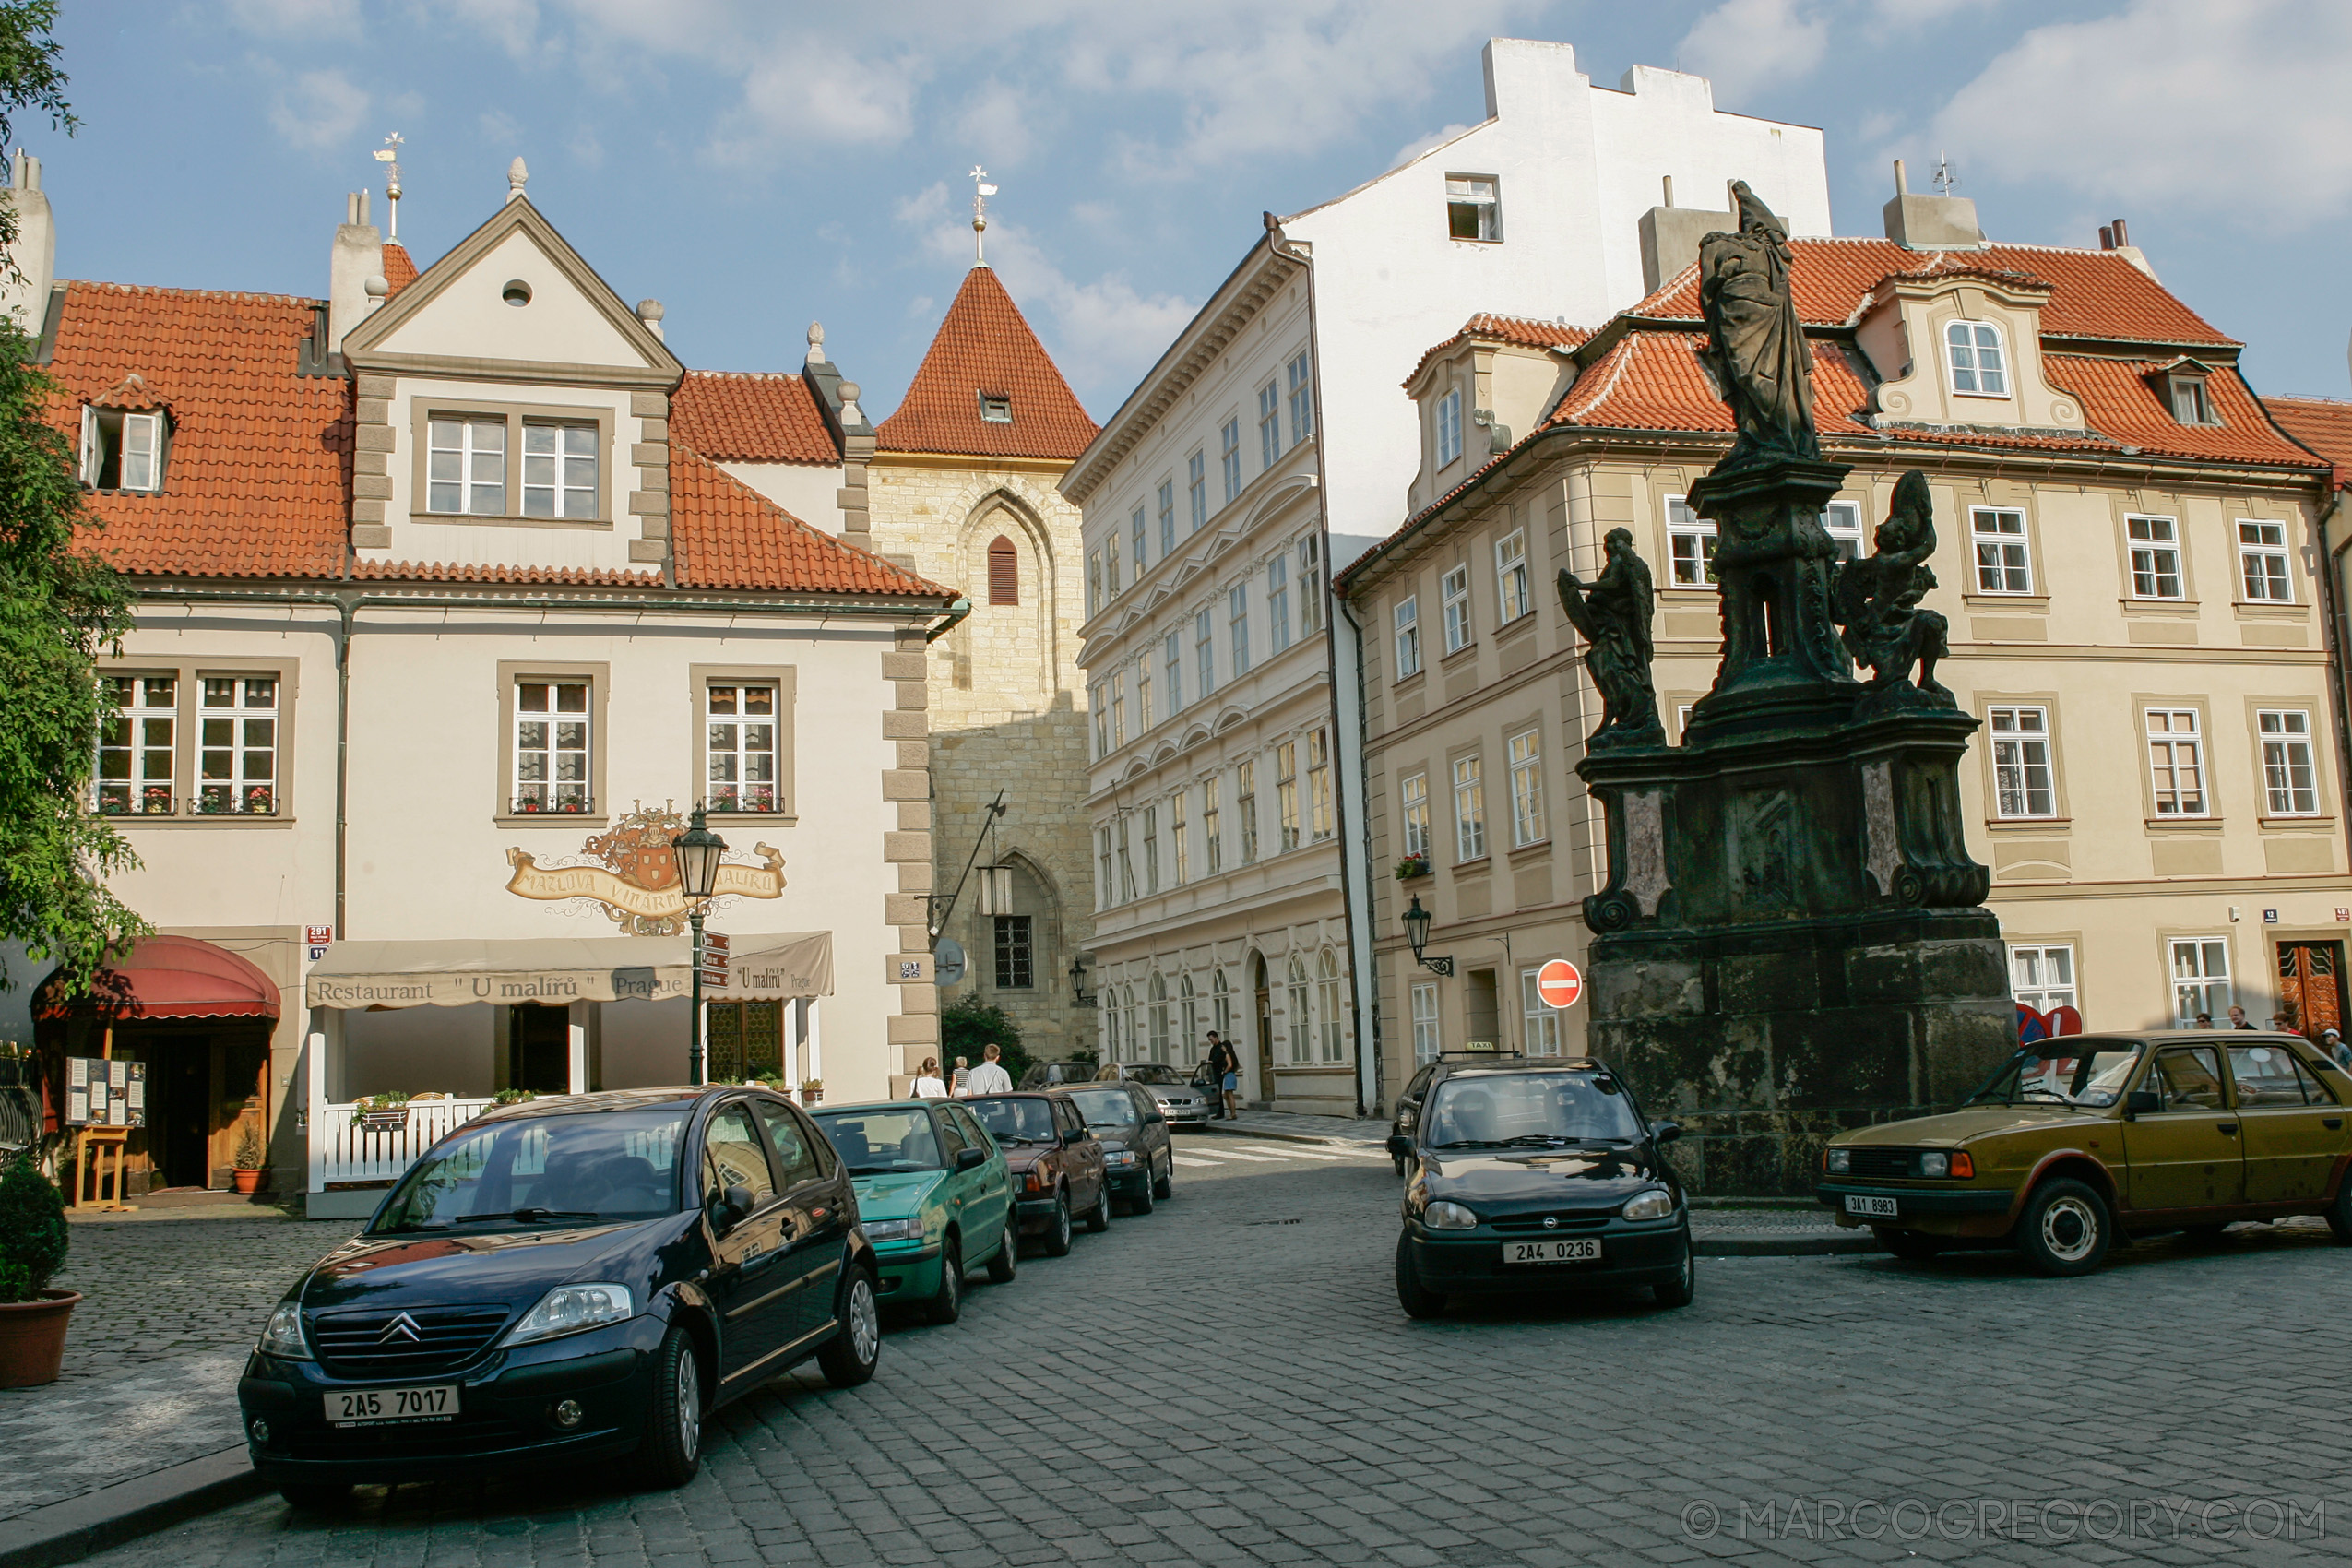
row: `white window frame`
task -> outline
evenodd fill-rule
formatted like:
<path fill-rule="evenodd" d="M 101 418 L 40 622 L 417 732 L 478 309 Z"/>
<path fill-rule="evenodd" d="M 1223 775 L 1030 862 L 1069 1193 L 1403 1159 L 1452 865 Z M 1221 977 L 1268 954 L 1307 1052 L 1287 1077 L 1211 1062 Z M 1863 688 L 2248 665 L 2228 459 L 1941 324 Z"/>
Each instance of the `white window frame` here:
<path fill-rule="evenodd" d="M 521 481 L 522 516 L 528 518 L 597 519 L 600 509 L 601 432 L 598 423 L 527 418 L 520 422 L 523 446 Z M 543 439 L 547 450 L 535 449 Z M 585 450 L 576 450 L 585 436 Z"/>
<path fill-rule="evenodd" d="M 1214 635 L 1213 610 L 1206 605 L 1196 612 L 1194 619 L 1194 638 L 1198 682 L 1202 698 L 1206 699 L 1217 689 L 1214 663 Z"/>
<path fill-rule="evenodd" d="M 1446 654 L 1450 656 L 1470 646 L 1474 633 L 1469 599 L 1467 564 L 1451 567 L 1442 576 L 1440 584 Z"/>
<path fill-rule="evenodd" d="M 2054 766 L 2047 708 L 2040 705 L 1997 705 L 1987 711 L 1995 780 L 1993 816 L 2005 820 L 2048 819 L 2058 816 Z"/>
<path fill-rule="evenodd" d="M 1400 836 L 1406 856 L 1428 858 L 1431 846 L 1431 820 L 1427 771 L 1423 769 L 1404 777 L 1400 781 Z"/>
<path fill-rule="evenodd" d="M 2003 398 L 2011 397 L 2011 379 L 2004 334 L 1998 324 L 1975 319 L 1958 319 L 1947 322 L 1942 335 L 1949 388 L 1956 396 Z"/>
<path fill-rule="evenodd" d="M 427 415 L 427 512 L 434 515 L 505 517 L 508 473 L 508 421 L 505 417 L 452 413 Z M 443 487 L 455 485 L 457 505 L 441 505 Z M 478 440 L 482 432 L 496 432 L 495 451 Z M 434 470 L 445 466 L 455 469 L 453 477 L 443 478 Z M 480 477 L 486 467 L 494 467 L 495 480 Z M 445 456 L 455 460 L 445 466 L 439 461 Z M 455 445 L 448 439 L 455 431 Z"/>
<path fill-rule="evenodd" d="M 1115 529 L 1106 540 L 1104 548 L 1107 588 L 1110 598 L 1114 599 L 1123 591 L 1119 539 Z"/>
<path fill-rule="evenodd" d="M 2174 374 L 2168 378 L 2171 410 L 2177 423 L 2186 426 L 2212 426 L 2219 424 L 2204 376 Z"/>
<path fill-rule="evenodd" d="M 1849 501 L 1832 501 L 1819 517 L 1823 530 L 1837 547 L 1840 559 L 1859 560 L 1865 553 L 1861 506 L 1859 503 Z"/>
<path fill-rule="evenodd" d="M 1496 541 L 1494 548 L 1500 624 L 1508 624 L 1532 612 L 1534 609 L 1524 529 L 1517 529 Z"/>
<path fill-rule="evenodd" d="M 1163 541 L 1163 553 L 1172 553 L 1176 546 L 1174 481 L 1172 475 L 1164 478 L 1158 486 L 1156 496 L 1160 536 Z"/>
<path fill-rule="evenodd" d="M 2257 731 L 2262 754 L 2266 815 L 2273 817 L 2317 816 L 2322 814 L 2310 711 L 2303 709 L 2283 708 L 2257 710 Z"/>
<path fill-rule="evenodd" d="M 1248 624 L 1248 583 L 1236 583 L 1229 588 L 1229 650 L 1233 674 L 1237 679 L 1251 669 L 1251 653 Z"/>
<path fill-rule="evenodd" d="M 1281 652 L 1291 644 L 1288 552 L 1277 552 L 1266 564 L 1267 586 L 1266 599 L 1269 636 L 1269 655 Z"/>
<path fill-rule="evenodd" d="M 1187 457 L 1187 483 L 1190 531 L 1196 532 L 1205 525 L 1208 515 L 1206 468 L 1206 457 L 1205 450 L 1195 450 Z"/>
<path fill-rule="evenodd" d="M 508 811 L 575 815 L 592 812 L 597 737 L 593 726 L 596 706 L 595 681 L 586 676 L 559 677 L 518 675 L 514 680 Z M 548 707 L 533 709 L 525 707 L 526 688 L 545 688 Z M 576 688 L 582 694 L 578 708 L 564 708 L 562 692 Z M 527 779 L 526 772 L 533 757 L 540 759 L 545 777 Z M 535 725 L 545 731 L 536 745 L 527 745 Z M 577 724 L 576 736 L 565 737 L 562 726 Z M 566 760 L 574 758 L 576 773 L 565 778 Z"/>
<path fill-rule="evenodd" d="M 1438 987 L 1434 982 L 1413 982 L 1409 988 L 1409 1005 L 1415 1065 L 1422 1065 L 1436 1060 L 1443 1051 Z"/>
<path fill-rule="evenodd" d="M 1514 848 L 1524 848 L 1545 841 L 1547 835 L 1542 773 L 1542 749 L 1540 727 L 1530 728 L 1508 738 L 1506 744 L 1512 802 Z"/>
<path fill-rule="evenodd" d="M 1311 359 L 1309 351 L 1301 351 L 1287 367 L 1290 444 L 1293 448 L 1313 434 L 1315 416 Z"/>
<path fill-rule="evenodd" d="M 1453 759 L 1450 765 L 1456 828 L 1456 863 L 1467 863 L 1487 858 L 1481 757 L 1475 754 Z"/>
<path fill-rule="evenodd" d="M 2175 1028 L 2192 1028 L 2197 1016 L 2203 1014 L 2217 1021 L 2226 1019 L 2235 998 L 2230 971 L 2229 941 L 2226 934 L 2169 937 L 2167 942 L 2175 1002 Z"/>
<path fill-rule="evenodd" d="M 1102 550 L 1099 546 L 1087 554 L 1087 601 L 1089 616 L 1099 613 L 1104 602 L 1104 562 Z"/>
<path fill-rule="evenodd" d="M 1307 739 L 1307 814 L 1308 835 L 1311 841 L 1322 841 L 1333 837 L 1336 827 L 1329 751 L 1329 731 L 1318 728 L 1309 732 Z"/>
<path fill-rule="evenodd" d="M 1239 419 L 1237 414 L 1221 427 L 1219 461 L 1223 486 L 1223 494 L 1220 505 L 1229 505 L 1238 498 L 1242 487 Z"/>
<path fill-rule="evenodd" d="M 104 474 L 109 423 L 113 424 L 113 436 L 116 470 L 115 483 L 106 489 L 151 494 L 162 489 L 168 430 L 161 411 L 121 412 L 83 405 L 80 481 L 88 488 L 100 489 Z"/>
<path fill-rule="evenodd" d="M 2293 576 L 2285 521 L 2241 518 L 2236 520 L 2240 586 L 2247 603 L 2294 603 Z"/>
<path fill-rule="evenodd" d="M 1539 984 L 1540 968 L 1528 968 L 1519 972 L 1523 1016 L 1522 1051 L 1528 1057 L 1558 1057 L 1562 1050 L 1560 1013 L 1542 1000 Z"/>
<path fill-rule="evenodd" d="M 112 696 L 129 695 L 130 702 L 110 701 L 100 731 L 91 796 L 93 809 L 105 815 L 173 814 L 178 810 L 175 791 L 180 719 L 181 677 L 175 671 L 148 673 L 107 671 L 101 677 Z M 121 758 L 110 778 L 108 758 Z"/>
<path fill-rule="evenodd" d="M 1137 896 L 1131 850 L 1130 820 L 1129 815 L 1122 814 L 1114 823 L 1119 881 L 1119 903 L 1125 904 L 1134 902 Z"/>
<path fill-rule="evenodd" d="M 1182 886 L 1190 881 L 1189 832 L 1186 791 L 1179 788 L 1169 799 L 1169 821 L 1173 880 L 1174 885 Z"/>
<path fill-rule="evenodd" d="M 1313 1018 L 1310 1005 L 1311 983 L 1303 960 L 1294 953 L 1287 964 L 1286 1033 L 1289 1042 L 1289 1063 L 1294 1065 L 1307 1064 L 1312 1061 L 1313 1039 Z"/>
<path fill-rule="evenodd" d="M 1396 661 L 1396 679 L 1401 680 L 1419 673 L 1422 668 L 1418 614 L 1418 595 L 1407 595 L 1392 611 Z"/>
<path fill-rule="evenodd" d="M 1109 684 L 1111 715 L 1111 743 L 1113 752 L 1124 746 L 1129 737 L 1126 726 L 1125 680 L 1126 671 L 1123 668 L 1112 672 Z"/>
<path fill-rule="evenodd" d="M 2129 514 L 2125 517 L 2133 600 L 2156 601 L 2181 601 L 2187 598 L 2177 518 L 2169 516 Z"/>
<path fill-rule="evenodd" d="M 1324 592 L 1320 534 L 1310 531 L 1301 539 L 1297 547 L 1299 594 L 1299 630 L 1301 637 L 1314 635 L 1322 629 L 1321 602 Z"/>
<path fill-rule="evenodd" d="M 2031 596 L 2034 592 L 2030 527 L 2024 509 L 2013 507 L 1979 506 L 1970 508 L 1970 529 L 1975 566 L 1974 593 L 1990 596 Z M 2006 525 L 2013 519 L 2014 529 Z"/>
<path fill-rule="evenodd" d="M 1296 742 L 1283 742 L 1275 747 L 1277 817 L 1277 852 L 1286 852 L 1299 848 L 1302 840 Z"/>
<path fill-rule="evenodd" d="M 1335 952 L 1327 947 L 1319 956 L 1316 973 L 1319 1054 L 1323 1065 L 1343 1063 L 1347 1059 L 1346 1047 L 1347 1021 L 1343 1007 L 1342 984 Z"/>
<path fill-rule="evenodd" d="M 2058 1006 L 2080 1006 L 2073 945 L 2070 943 L 2045 943 L 2041 944 L 2011 944 L 2008 948 L 2013 999 L 2045 1014 Z"/>
<path fill-rule="evenodd" d="M 1163 646 L 1168 711 L 1170 718 L 1182 711 L 1185 705 L 1182 691 L 1182 628 L 1169 632 L 1164 637 Z"/>
<path fill-rule="evenodd" d="M 1202 821 L 1206 872 L 1212 875 L 1219 873 L 1223 867 L 1221 823 L 1221 775 L 1213 774 L 1201 782 L 1203 801 Z"/>
<path fill-rule="evenodd" d="M 1110 826 L 1106 826 L 1098 829 L 1099 875 L 1098 909 L 1112 907 L 1116 903 L 1111 836 Z"/>
<path fill-rule="evenodd" d="M 778 764 L 780 756 L 781 694 L 778 681 L 746 680 L 708 680 L 704 684 L 702 723 L 704 793 L 711 810 L 747 814 L 773 814 L 782 811 Z M 766 694 L 766 714 L 751 711 L 754 694 Z M 724 694 L 733 711 L 721 711 L 720 695 Z"/>
<path fill-rule="evenodd" d="M 1153 683 L 1149 655 L 1139 655 L 1134 662 L 1137 700 L 1137 725 L 1136 733 L 1139 737 L 1153 729 L 1156 723 L 1153 703 Z"/>
<path fill-rule="evenodd" d="M 1104 692 L 1104 683 L 1097 682 L 1089 685 L 1089 706 L 1093 719 L 1096 760 L 1108 755 L 1111 750 L 1109 728 L 1109 709 Z"/>
<path fill-rule="evenodd" d="M 1280 457 L 1283 448 L 1281 438 L 1281 395 L 1278 379 L 1269 381 L 1258 390 L 1258 429 L 1261 439 L 1262 472 L 1273 468 Z"/>
<path fill-rule="evenodd" d="M 1499 179 L 1495 174 L 1447 173 L 1445 177 L 1446 218 L 1448 238 L 1456 242 L 1473 244 L 1498 244 L 1503 238 L 1500 217 Z M 1466 218 L 1478 232 L 1471 235 L 1455 232 L 1457 218 Z"/>
<path fill-rule="evenodd" d="M 1139 847 L 1143 871 L 1143 891 L 1146 896 L 1156 896 L 1159 890 L 1158 814 L 1156 805 L 1146 803 L 1141 809 L 1140 841 Z"/>
<path fill-rule="evenodd" d="M 197 706 L 194 789 L 188 809 L 198 814 L 276 814 L 278 767 L 280 761 L 282 683 L 275 674 L 199 673 L 193 683 Z M 219 687 L 226 687 L 227 703 L 212 700 Z"/>
<path fill-rule="evenodd" d="M 1459 387 L 1448 390 L 1436 400 L 1433 412 L 1434 468 L 1442 469 L 1460 458 L 1463 449 L 1461 410 L 1462 397 Z"/>
<path fill-rule="evenodd" d="M 1716 580 L 1712 563 L 1718 533 L 1715 522 L 1693 512 L 1684 495 L 1670 494 L 1664 497 L 1669 563 L 1669 586 L 1676 588 L 1700 589 L 1713 587 Z"/>
<path fill-rule="evenodd" d="M 2202 716 L 2194 707 L 2149 707 L 2144 711 L 2144 728 L 2150 767 L 2155 815 L 2167 818 L 2201 819 L 2211 815 L 2211 802 L 2203 748 Z"/>
<path fill-rule="evenodd" d="M 1138 506 L 1131 517 L 1131 536 L 1133 543 L 1133 564 L 1134 580 L 1139 583 L 1145 575 L 1148 553 L 1147 548 L 1148 535 L 1144 509 Z M 1164 546 L 1161 554 L 1163 559 L 1170 552 Z"/>
<path fill-rule="evenodd" d="M 1240 833 L 1240 864 L 1253 864 L 1258 858 L 1259 839 L 1256 802 L 1254 759 L 1245 759 L 1236 765 L 1236 812 Z"/>

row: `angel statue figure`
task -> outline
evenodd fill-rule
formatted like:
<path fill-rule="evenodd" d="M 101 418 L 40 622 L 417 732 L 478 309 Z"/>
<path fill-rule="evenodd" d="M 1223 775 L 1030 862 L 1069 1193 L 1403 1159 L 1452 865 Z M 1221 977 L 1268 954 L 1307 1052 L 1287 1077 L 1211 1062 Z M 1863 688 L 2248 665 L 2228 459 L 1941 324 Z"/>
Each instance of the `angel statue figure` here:
<path fill-rule="evenodd" d="M 1872 670 L 1864 701 L 1874 706 L 1916 701 L 1915 693 L 1930 706 L 1957 707 L 1954 695 L 1933 679 L 1937 660 L 1948 656 L 1948 622 L 1941 612 L 1921 607 L 1920 600 L 1938 582 L 1926 562 L 1936 547 L 1930 487 L 1922 471 L 1911 469 L 1898 480 L 1888 518 L 1874 530 L 1872 556 L 1841 564 L 1832 583 L 1833 617 L 1842 628 L 1841 640 L 1857 662 Z M 1914 664 L 1919 668 L 1915 687 L 1910 678 Z"/>
<path fill-rule="evenodd" d="M 1630 529 L 1612 529 L 1604 539 L 1605 566 L 1598 578 L 1588 584 L 1563 568 L 1559 574 L 1557 587 L 1564 611 L 1586 642 L 1586 663 L 1603 702 L 1603 722 L 1588 739 L 1587 746 L 1658 744 L 1664 740 L 1651 673 L 1655 651 L 1651 629 L 1656 598 L 1652 574 L 1635 552 Z"/>
<path fill-rule="evenodd" d="M 1701 355 L 1733 416 L 1737 434 L 1734 447 L 1719 467 L 1726 471 L 1764 461 L 1819 460 L 1821 451 L 1812 416 L 1810 350 L 1791 293 L 1791 254 L 1786 227 L 1741 181 L 1731 186 L 1738 211 L 1738 231 L 1707 234 L 1700 244 L 1700 303 L 1710 340 Z"/>

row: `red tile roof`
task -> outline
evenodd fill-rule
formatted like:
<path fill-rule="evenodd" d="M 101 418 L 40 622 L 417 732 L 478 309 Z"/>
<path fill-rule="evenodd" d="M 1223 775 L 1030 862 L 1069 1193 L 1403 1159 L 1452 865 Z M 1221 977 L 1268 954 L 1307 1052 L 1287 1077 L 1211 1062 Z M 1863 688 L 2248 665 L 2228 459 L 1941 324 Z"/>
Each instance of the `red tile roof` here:
<path fill-rule="evenodd" d="M 2343 471 L 2352 471 L 2352 401 L 2333 398 L 2273 397 L 2263 400 L 2274 419 L 2289 435 Z"/>
<path fill-rule="evenodd" d="M 395 295 L 419 277 L 419 270 L 404 246 L 395 242 L 386 244 L 382 248 L 383 275 L 387 284 L 386 300 Z"/>
<path fill-rule="evenodd" d="M 664 580 L 659 570 L 647 571 L 597 568 L 566 568 L 463 564 L 362 561 L 356 561 L 350 575 L 353 579 L 374 581 L 522 584 L 663 588 Z"/>
<path fill-rule="evenodd" d="M 302 342 L 312 334 L 321 302 L 297 297 L 147 288 L 75 280 L 66 284 L 49 373 L 61 387 L 47 410 L 51 421 L 78 444 L 81 404 L 113 392 L 133 374 L 172 416 L 166 493 L 101 493 L 88 496 L 89 508 L 107 527 L 90 539 L 93 549 L 126 572 L 219 576 L 331 576 L 341 570 L 348 517 L 348 469 L 352 442 L 352 386 L 343 377 L 297 375 Z"/>
<path fill-rule="evenodd" d="M 1099 433 L 992 268 L 981 266 L 968 271 L 898 410 L 876 428 L 878 449 L 897 452 L 1075 459 Z M 1011 422 L 984 422 L 979 413 L 982 395 L 1009 399 Z"/>
<path fill-rule="evenodd" d="M 1792 239 L 1791 281 L 1800 315 L 1811 326 L 1849 325 L 1863 297 L 1892 274 L 1928 275 L 1945 268 L 1994 274 L 2015 273 L 2049 285 L 2053 293 L 2042 311 L 2043 335 L 2175 344 L 2235 344 L 2118 252 L 1998 244 L 1966 252 L 1943 252 L 1931 258 L 1884 239 Z M 1699 319 L 1695 263 L 1633 308 L 1633 315 L 1655 317 Z"/>
<path fill-rule="evenodd" d="M 712 461 L 673 440 L 671 460 L 672 543 L 676 578 L 680 587 L 885 596 L 952 600 L 957 593 L 824 534 L 731 477 Z"/>
<path fill-rule="evenodd" d="M 1458 333 L 1427 350 L 1402 385 L 1409 387 L 1434 357 L 1469 339 L 1477 339 L 1534 349 L 1574 347 L 1587 340 L 1593 334 L 1593 328 L 1574 327 L 1557 321 L 1549 322 L 1480 312 L 1472 315 Z"/>
<path fill-rule="evenodd" d="M 837 465 L 842 454 L 806 380 L 797 374 L 689 372 L 671 400 L 671 437 L 715 461 Z"/>

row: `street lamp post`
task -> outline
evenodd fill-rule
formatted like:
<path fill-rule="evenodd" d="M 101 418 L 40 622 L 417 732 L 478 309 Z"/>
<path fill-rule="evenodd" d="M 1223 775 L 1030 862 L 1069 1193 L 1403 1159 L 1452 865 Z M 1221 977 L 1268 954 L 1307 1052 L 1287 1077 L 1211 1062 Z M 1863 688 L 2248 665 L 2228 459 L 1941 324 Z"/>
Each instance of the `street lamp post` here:
<path fill-rule="evenodd" d="M 1429 957 L 1424 956 L 1432 917 L 1431 913 L 1423 909 L 1415 894 L 1402 918 L 1410 948 L 1415 960 L 1441 976 L 1451 976 L 1455 970 L 1455 960 L 1449 956 Z"/>
<path fill-rule="evenodd" d="M 704 1083 L 704 1051 L 702 1014 L 702 943 L 707 903 L 712 895 L 726 845 L 721 837 L 707 827 L 705 808 L 698 805 L 692 811 L 689 828 L 674 839 L 671 845 L 692 932 L 691 959 L 693 969 L 690 1028 L 689 1084 L 699 1087 Z"/>

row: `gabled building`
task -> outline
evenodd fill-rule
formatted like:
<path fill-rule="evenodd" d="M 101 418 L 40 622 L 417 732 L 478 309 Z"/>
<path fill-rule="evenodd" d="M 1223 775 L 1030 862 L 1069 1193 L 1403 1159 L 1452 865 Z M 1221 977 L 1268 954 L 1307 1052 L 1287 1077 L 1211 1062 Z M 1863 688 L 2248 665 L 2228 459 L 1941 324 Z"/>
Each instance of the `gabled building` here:
<path fill-rule="evenodd" d="M 894 847 L 929 826 L 929 764 L 901 735 L 926 708 L 926 636 L 950 620 L 958 594 L 859 547 L 846 505 L 814 527 L 767 494 L 838 491 L 864 418 L 828 365 L 781 375 L 690 375 L 665 346 L 654 301 L 629 308 L 525 196 L 519 160 L 505 201 L 446 255 L 418 271 L 352 199 L 323 299 L 37 279 L 55 422 L 78 443 L 97 548 L 130 577 L 137 624 L 103 671 L 119 712 L 101 738 L 92 808 L 115 819 L 142 861 L 119 889 L 163 934 L 114 963 L 123 993 L 109 1010 L 51 996 L 38 1011 L 46 1059 L 110 1053 L 148 1063 L 148 1124 L 131 1145 L 139 1181 L 178 1186 L 219 1185 L 246 1125 L 266 1129 L 276 1185 L 307 1190 L 313 1213 L 363 1213 L 417 1149 L 496 1094 L 681 1082 L 689 1075 L 688 943 L 671 840 L 697 802 L 730 845 L 709 923 L 732 940 L 733 974 L 707 1011 L 708 1075 L 768 1074 L 838 1099 L 880 1096 L 905 1080 L 904 1051 L 936 1039 L 926 932 L 896 901 L 929 884 Z M 384 1093 L 429 1094 L 395 1132 L 359 1130 L 353 1102 Z"/>

